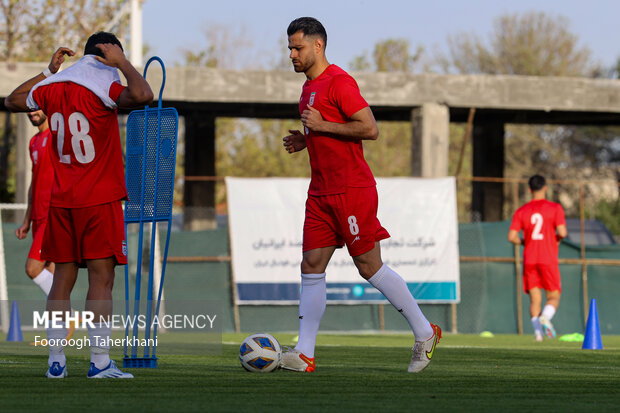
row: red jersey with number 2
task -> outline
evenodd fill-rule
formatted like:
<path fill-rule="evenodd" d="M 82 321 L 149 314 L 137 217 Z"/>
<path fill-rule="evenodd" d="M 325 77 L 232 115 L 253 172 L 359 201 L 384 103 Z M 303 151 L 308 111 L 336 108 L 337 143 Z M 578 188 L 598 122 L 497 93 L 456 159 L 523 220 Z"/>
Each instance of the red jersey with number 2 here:
<path fill-rule="evenodd" d="M 541 200 L 533 200 L 524 205 L 515 212 L 510 228 L 512 230 L 519 231 L 523 230 L 525 245 L 524 254 L 524 265 L 535 264 L 558 264 L 558 243 L 556 237 L 556 228 L 560 225 L 565 225 L 565 218 L 564 211 L 561 205 L 544 199 Z"/>
<path fill-rule="evenodd" d="M 55 179 L 52 191 L 51 207 L 79 208 L 103 204 L 126 198 L 126 192 L 122 153 L 116 109 L 106 108 L 100 99 L 92 92 L 83 86 L 70 82 L 59 82 L 39 87 L 33 93 L 33 98 L 38 105 L 48 116 L 52 138 L 53 159 L 55 166 Z M 116 101 L 125 86 L 113 82 L 109 91 L 109 97 Z"/>
<path fill-rule="evenodd" d="M 311 167 L 311 181 L 308 194 L 313 195 L 327 195 L 344 193 L 347 187 L 367 187 L 376 185 L 373 175 L 364 158 L 362 140 L 314 132 L 304 128 Z M 332 122 L 345 123 L 353 114 L 369 105 L 361 95 L 356 81 L 347 73 L 339 67 L 332 64 L 325 69 L 316 79 L 308 80 L 304 83 L 299 105 L 300 115 L 309 105 L 317 109 L 325 120 Z"/>

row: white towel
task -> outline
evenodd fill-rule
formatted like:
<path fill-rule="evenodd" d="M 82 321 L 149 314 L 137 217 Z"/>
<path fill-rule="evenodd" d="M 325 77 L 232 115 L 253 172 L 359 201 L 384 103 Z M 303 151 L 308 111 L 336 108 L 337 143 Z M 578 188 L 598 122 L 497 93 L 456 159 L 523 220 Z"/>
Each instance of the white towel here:
<path fill-rule="evenodd" d="M 91 91 L 100 98 L 103 104 L 110 109 L 114 109 L 118 106 L 109 96 L 109 90 L 112 83 L 116 82 L 120 83 L 120 77 L 117 69 L 106 65 L 95 59 L 95 55 L 85 55 L 76 63 L 36 84 L 29 93 L 26 103 L 31 110 L 38 110 L 39 108 L 33 97 L 33 92 L 40 86 L 61 82 L 72 82 L 85 87 Z"/>

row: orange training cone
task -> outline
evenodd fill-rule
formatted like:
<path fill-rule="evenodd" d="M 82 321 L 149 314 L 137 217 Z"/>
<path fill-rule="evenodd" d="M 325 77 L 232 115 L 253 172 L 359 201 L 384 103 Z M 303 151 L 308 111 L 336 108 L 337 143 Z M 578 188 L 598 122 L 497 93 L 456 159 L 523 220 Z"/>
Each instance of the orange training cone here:
<path fill-rule="evenodd" d="M 597 311 L 596 300 L 592 298 L 590 307 L 582 349 L 598 350 L 602 350 L 603 346 L 600 331 L 598 316 Z"/>
<path fill-rule="evenodd" d="M 17 302 L 13 300 L 11 315 L 9 330 L 7 336 L 7 341 L 23 341 L 23 337 L 21 329 L 21 325 L 18 308 Z"/>

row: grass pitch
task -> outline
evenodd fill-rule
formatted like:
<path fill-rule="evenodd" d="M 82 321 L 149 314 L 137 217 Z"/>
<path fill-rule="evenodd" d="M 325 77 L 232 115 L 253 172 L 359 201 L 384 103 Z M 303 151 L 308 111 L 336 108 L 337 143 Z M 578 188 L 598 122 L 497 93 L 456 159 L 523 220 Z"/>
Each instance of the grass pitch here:
<path fill-rule="evenodd" d="M 261 374 L 244 372 L 237 359 L 239 344 L 247 334 L 224 334 L 221 355 L 174 355 L 160 353 L 158 369 L 127 369 L 137 377 L 132 380 L 89 380 L 85 378 L 88 367 L 88 351 L 68 356 L 68 377 L 62 381 L 44 378 L 47 357 L 43 348 L 36 352 L 27 344 L 34 334 L 28 332 L 23 343 L 10 343 L 0 334 L 0 401 L 1 411 L 138 411 L 283 411 L 287 412 L 300 411 L 418 411 L 423 412 L 494 411 L 616 411 L 620 405 L 620 336 L 603 336 L 603 351 L 581 350 L 581 343 L 566 343 L 555 340 L 536 344 L 530 336 L 500 335 L 490 338 L 467 335 L 444 335 L 428 368 L 420 374 L 408 374 L 406 370 L 410 359 L 411 336 L 390 334 L 378 335 L 320 335 L 317 350 L 317 372 L 310 374 L 283 371 Z M 292 334 L 274 334 L 284 346 L 292 343 Z M 121 355 L 113 352 L 113 357 L 122 365 Z"/>

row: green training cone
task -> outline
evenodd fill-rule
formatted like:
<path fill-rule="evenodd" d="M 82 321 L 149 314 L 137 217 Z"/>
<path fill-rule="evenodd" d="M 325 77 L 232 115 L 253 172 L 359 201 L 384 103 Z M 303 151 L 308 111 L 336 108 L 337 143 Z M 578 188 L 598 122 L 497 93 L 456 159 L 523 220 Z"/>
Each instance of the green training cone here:
<path fill-rule="evenodd" d="M 592 298 L 590 307 L 582 349 L 598 350 L 602 350 L 603 346 L 601 337 L 598 317 L 597 312 L 596 300 Z"/>
<path fill-rule="evenodd" d="M 23 341 L 23 337 L 21 329 L 21 325 L 18 308 L 17 301 L 13 301 L 11 315 L 9 330 L 7 336 L 7 341 Z"/>

